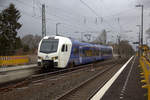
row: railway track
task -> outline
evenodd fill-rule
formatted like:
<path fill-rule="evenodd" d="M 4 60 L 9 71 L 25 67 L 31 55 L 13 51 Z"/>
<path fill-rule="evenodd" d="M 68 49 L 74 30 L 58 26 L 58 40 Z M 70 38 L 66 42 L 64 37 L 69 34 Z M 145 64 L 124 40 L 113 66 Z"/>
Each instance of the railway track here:
<path fill-rule="evenodd" d="M 23 70 L 19 69 L 20 70 L 15 70 L 8 72 L 10 71 L 4 72 L 2 72 L 2 74 L 8 76 L 5 78 L 9 78 L 12 80 L 10 81 L 4 81 L 6 82 L 1 81 L 0 84 L 0 93 L 3 92 L 7 92 L 13 90 L 15 88 L 17 88 L 23 86 L 27 83 L 26 78 L 26 77 L 22 76 L 24 77 L 20 76 L 23 77 L 18 79 L 16 78 L 15 80 L 15 76 L 18 74 L 14 74 L 14 75 L 9 77 L 9 75 L 12 75 L 12 73 L 19 73 L 17 72 L 22 73 L 23 72 L 24 74 L 24 70 L 28 70 L 32 70 L 33 69 L 33 72 L 31 73 L 36 74 L 40 72 L 41 72 L 41 70 L 36 68 L 27 68 L 29 69 L 23 69 Z M 12 79 L 10 78 L 14 78 L 14 80 Z M 28 71 L 30 72 L 32 71 Z M 9 73 L 11 74 L 8 74 Z"/>
<path fill-rule="evenodd" d="M 59 76 L 59 77 L 63 77 L 67 75 L 81 71 L 84 71 L 89 70 L 89 67 L 91 71 L 93 68 L 98 68 L 96 67 L 102 66 L 113 63 L 114 62 L 116 62 L 116 60 L 107 60 L 109 61 L 102 62 L 98 63 L 100 62 L 97 62 L 90 64 L 83 65 L 71 68 L 70 68 L 59 70 L 52 72 L 44 73 L 30 76 L 27 80 L 31 82 L 31 83 L 35 83 L 44 81 L 48 79 L 54 79 Z"/>
<path fill-rule="evenodd" d="M 113 71 L 117 65 L 118 67 L 120 65 L 117 63 L 113 64 L 111 66 L 109 65 L 102 70 L 100 71 L 92 77 L 85 81 L 73 88 L 67 91 L 61 95 L 55 98 L 55 100 L 82 100 L 80 99 L 84 100 L 88 100 L 95 94 L 97 90 L 105 84 L 105 83 L 110 79 L 105 77 L 107 77 L 106 73 L 110 73 L 112 72 L 113 74 Z M 116 68 L 118 69 L 120 67 Z M 103 77 L 105 78 L 102 78 Z"/>
<path fill-rule="evenodd" d="M 33 75 L 30 77 L 28 78 L 33 81 L 32 82 L 36 81 L 40 81 L 38 82 L 46 80 L 48 78 L 53 78 L 51 79 L 55 78 L 56 75 L 59 75 L 64 76 L 71 73 L 77 73 L 75 72 L 80 71 L 84 70 L 84 71 L 89 69 L 89 68 L 93 69 L 91 68 L 95 68 L 101 65 L 101 66 L 107 64 L 109 64 L 115 61 L 108 61 L 104 62 L 98 63 L 97 62 L 90 64 L 83 65 L 71 68 L 59 70 L 52 72 L 45 73 L 34 75 Z"/>
<path fill-rule="evenodd" d="M 40 74 L 34 75 L 31 76 L 22 81 L 20 81 L 5 87 L 1 87 L 0 89 L 0 93 L 4 93 L 12 90 L 16 88 L 20 88 L 28 85 L 34 83 L 43 82 L 41 81 L 45 81 L 48 79 L 46 78 L 51 79 L 55 79 L 57 76 L 58 75 L 60 76 L 58 77 L 62 77 L 67 75 L 68 73 L 68 75 L 72 73 L 77 73 L 75 72 L 80 71 L 85 70 L 83 71 L 88 70 L 89 70 L 90 67 L 92 70 L 93 64 L 86 64 L 88 65 L 84 65 L 68 69 L 61 70 L 47 73 Z M 110 64 L 117 61 L 111 60 L 109 60 L 111 61 L 107 61 L 98 63 L 94 63 L 94 68 L 98 67 L 99 65 L 103 65 Z"/>

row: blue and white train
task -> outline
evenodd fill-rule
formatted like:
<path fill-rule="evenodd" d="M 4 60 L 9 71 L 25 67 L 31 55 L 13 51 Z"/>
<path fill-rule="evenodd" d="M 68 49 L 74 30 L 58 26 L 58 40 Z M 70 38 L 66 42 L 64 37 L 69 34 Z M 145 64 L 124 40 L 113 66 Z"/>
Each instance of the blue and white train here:
<path fill-rule="evenodd" d="M 65 37 L 59 36 L 46 36 L 40 41 L 38 49 L 38 65 L 42 66 L 44 69 L 59 68 L 64 68 L 76 66 L 78 65 L 85 64 L 100 60 L 104 60 L 107 59 L 112 58 L 113 54 L 112 56 L 113 48 L 110 46 L 106 46 L 93 44 L 87 43 L 83 43 L 79 41 Z"/>

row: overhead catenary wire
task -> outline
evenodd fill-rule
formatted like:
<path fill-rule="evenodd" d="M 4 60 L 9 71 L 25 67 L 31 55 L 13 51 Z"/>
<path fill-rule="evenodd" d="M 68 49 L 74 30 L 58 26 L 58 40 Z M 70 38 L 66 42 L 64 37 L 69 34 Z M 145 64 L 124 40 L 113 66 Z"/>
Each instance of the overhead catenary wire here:
<path fill-rule="evenodd" d="M 33 16 L 35 17 L 31 16 L 32 15 L 22 10 L 21 11 L 21 12 L 28 16 L 33 18 L 34 19 L 38 20 L 41 19 L 41 16 Z M 71 25 L 73 30 L 75 28 L 73 27 L 81 28 L 76 26 L 63 22 L 60 23 L 66 24 L 71 27 Z M 54 24 L 58 21 L 51 18 L 47 17 L 47 20 L 52 21 Z"/>
<path fill-rule="evenodd" d="M 108 17 L 106 18 L 114 17 L 116 15 L 123 13 L 125 11 L 131 10 L 131 8 L 129 9 L 127 9 L 121 12 L 111 15 L 107 16 L 103 16 L 103 18 L 106 17 L 104 18 Z M 87 4 L 81 0 L 79 1 L 82 1 L 92 12 L 97 16 L 99 14 L 95 13 L 97 12 L 93 10 L 95 9 L 93 9 L 89 6 L 87 5 L 89 4 Z M 113 26 L 107 23 L 106 22 L 107 22 L 105 18 L 105 25 L 106 24 L 113 29 Z M 120 23 L 119 24 L 121 27 Z M 101 6 L 103 6 L 102 4 Z M 93 11 L 94 11 L 95 12 L 93 12 Z"/>
<path fill-rule="evenodd" d="M 84 4 L 96 17 L 102 17 L 98 15 L 100 14 L 96 14 L 98 13 L 86 3 L 82 0 L 80 0 L 82 4 Z M 106 22 L 105 20 L 105 24 L 111 28 L 112 29 L 114 29 L 113 26 L 107 23 Z M 104 22 L 104 18 L 102 16 L 103 20 Z M 117 32 L 117 31 L 116 30 L 116 32 Z"/>
<path fill-rule="evenodd" d="M 19 3 L 21 3 L 21 4 L 27 4 L 19 0 L 16 0 L 16 1 L 19 1 Z M 94 29 L 90 27 L 88 27 L 88 29 Z M 80 25 L 81 26 L 83 27 L 83 25 Z M 32 16 L 32 17 L 35 17 L 35 16 Z M 36 17 L 36 19 L 39 17 Z M 49 15 L 52 16 L 52 15 Z M 29 6 L 29 5 L 28 5 Z M 35 14 L 34 14 L 35 15 Z M 57 16 L 58 17 L 58 16 Z M 78 25 L 79 25 L 79 24 Z M 87 27 L 87 26 L 86 27 Z M 81 28 L 81 27 L 80 27 Z M 94 28 L 95 28 L 95 27 Z M 85 28 L 84 29 L 85 29 Z"/>
<path fill-rule="evenodd" d="M 82 0 L 80 0 L 81 2 L 82 3 L 87 7 L 89 8 L 92 13 L 94 13 L 98 18 L 99 16 L 93 8 L 92 8 L 86 3 Z"/>
<path fill-rule="evenodd" d="M 85 27 L 84 28 L 82 24 L 76 23 L 76 21 L 73 21 L 75 25 L 78 25 L 78 28 L 82 28 L 80 27 L 81 25 L 84 29 Z M 53 15 L 49 13 L 46 13 L 50 16 L 53 16 L 58 18 L 61 19 L 62 19 L 62 17 L 55 15 Z M 95 28 L 96 30 L 96 27 L 92 27 L 86 26 L 86 28 L 91 29 L 93 30 Z M 63 19 L 67 24 L 69 20 L 66 18 Z"/>
<path fill-rule="evenodd" d="M 88 8 L 92 10 L 92 12 L 96 14 L 98 17 L 98 14 L 90 7 L 84 2 L 81 0 L 85 5 L 87 5 Z M 18 2 L 22 4 L 26 4 L 28 3 L 25 3 L 19 0 L 15 0 L 18 1 L 20 1 Z M 28 5 L 28 6 L 29 6 L 30 5 Z M 34 11 L 34 13 L 35 13 L 35 12 Z"/>
<path fill-rule="evenodd" d="M 79 0 L 82 2 L 90 9 L 91 9 L 92 12 L 99 17 L 99 15 L 95 12 L 97 11 L 93 11 L 95 10 L 88 5 L 87 6 L 87 2 L 86 4 L 83 0 Z M 29 5 L 29 4 L 26 3 L 21 1 L 22 0 L 15 0 L 18 1 L 21 3 Z M 107 17 L 111 17 L 115 15 L 117 14 L 114 14 L 114 15 L 106 16 L 102 16 L 106 18 Z M 119 14 L 124 12 L 125 11 L 118 13 Z M 38 2 L 39 2 L 39 0 L 35 0 Z M 68 14 L 71 15 L 73 14 Z M 60 9 L 62 10 L 64 9 Z M 37 4 L 38 4 L 38 3 L 37 2 Z M 40 2 L 40 4 L 41 4 L 41 3 Z M 31 6 L 32 6 L 32 5 L 31 4 Z M 63 11 L 63 12 L 64 12 L 65 11 Z M 68 13 L 68 12 L 67 11 L 67 13 Z M 66 13 L 66 15 L 67 15 L 67 14 Z"/>
<path fill-rule="evenodd" d="M 63 19 L 59 16 L 55 16 L 57 15 L 48 14 L 51 16 L 59 17 L 59 19 Z M 93 27 L 91 27 L 85 26 L 89 28 L 87 29 L 92 29 L 96 27 L 91 28 Z M 80 27 L 80 28 L 84 26 L 79 24 L 76 25 L 79 25 Z M 19 3 L 21 3 L 20 1 Z M 68 19 L 67 17 L 66 19 Z M 78 22 L 77 20 L 76 22 Z M 77 23 L 73 23 L 75 24 Z M 17 0 L 17 1 L 18 1 L 19 0 Z M 29 6 L 29 5 L 28 4 L 28 6 Z M 32 8 L 32 7 L 31 6 L 31 8 Z M 33 17 L 34 17 L 34 16 L 33 15 Z"/>
<path fill-rule="evenodd" d="M 88 24 L 86 26 L 81 24 L 76 23 L 79 21 L 73 20 L 75 23 L 72 23 L 77 25 L 71 25 L 75 27 L 78 29 L 78 28 L 81 28 L 83 29 L 86 30 L 86 27 L 88 29 L 94 30 L 97 29 L 97 27 L 99 27 L 100 25 L 98 24 L 99 26 L 96 27 L 97 26 L 91 25 L 91 26 L 88 26 Z M 105 24 L 106 25 L 106 27 L 108 27 L 110 28 L 116 32 L 117 32 L 116 29 L 114 28 L 114 26 L 112 26 L 112 24 L 105 19 L 103 18 L 103 24 Z M 88 9 L 91 9 L 92 12 L 95 16 L 97 16 L 101 18 L 99 15 L 99 14 L 97 14 L 97 12 L 93 8 L 88 5 L 87 5 L 87 3 L 82 0 L 80 0 L 82 2 L 82 1 L 85 3 L 84 5 L 87 5 Z M 59 21 L 62 19 L 62 16 L 56 15 L 56 16 L 51 14 L 51 13 L 49 17 L 51 17 L 52 19 L 55 19 L 57 23 Z M 69 15 L 67 14 L 68 12 L 65 12 L 64 10 L 62 14 L 66 16 L 63 16 L 63 19 L 68 19 L 68 18 L 71 18 L 72 17 L 70 13 Z M 27 4 L 28 7 L 30 5 L 24 2 L 23 4 Z M 76 17 L 73 16 L 74 19 L 78 19 Z M 38 4 L 37 2 L 38 6 L 37 7 L 39 8 L 38 6 L 40 6 L 40 4 Z M 67 20 L 64 20 L 67 23 L 68 23 Z M 21 1 L 22 2 L 21 0 L 17 0 L 17 1 Z M 34 6 L 30 4 L 31 6 Z M 52 17 L 52 16 L 55 16 L 55 17 Z M 58 18 L 59 20 L 56 20 Z M 31 7 L 32 9 L 33 7 Z M 55 18 L 57 16 L 57 18 Z M 69 17 L 70 15 L 71 17 Z M 83 3 L 82 4 L 83 4 Z M 61 9 L 60 9 L 61 10 Z M 63 10 L 63 9 L 62 9 Z M 37 15 L 36 15 L 37 16 Z M 110 16 L 111 17 L 111 16 Z M 59 18 L 58 18 L 59 17 Z M 71 20 L 71 19 L 70 19 Z M 75 21 L 76 21 L 76 22 Z M 64 22 L 63 23 L 64 23 Z M 70 23 L 69 24 L 70 24 Z"/>
<path fill-rule="evenodd" d="M 81 27 L 73 25 L 65 22 L 61 22 L 63 26 L 66 25 L 68 25 L 65 27 L 73 30 L 74 29 L 74 31 L 78 31 L 79 30 L 75 30 L 80 28 Z M 48 17 L 47 20 L 53 22 L 53 24 L 56 24 L 56 21 L 58 21 Z M 37 20 L 41 19 L 41 16 L 36 16 L 32 17 L 33 19 Z M 23 13 L 30 17 L 32 16 L 28 13 L 23 11 L 22 11 Z M 77 28 L 75 29 L 74 27 L 75 27 Z M 80 30 L 81 30 L 82 29 L 80 29 Z"/>

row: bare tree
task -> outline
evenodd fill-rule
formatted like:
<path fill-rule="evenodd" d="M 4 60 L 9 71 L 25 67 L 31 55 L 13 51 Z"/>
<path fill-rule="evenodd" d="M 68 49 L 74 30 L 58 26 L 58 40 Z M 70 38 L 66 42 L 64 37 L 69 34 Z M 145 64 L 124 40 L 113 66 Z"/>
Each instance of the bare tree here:
<path fill-rule="evenodd" d="M 106 34 L 107 34 L 105 29 L 103 30 L 102 31 L 98 36 L 93 42 L 93 43 L 106 45 L 107 38 Z"/>
<path fill-rule="evenodd" d="M 38 48 L 38 45 L 41 39 L 41 36 L 37 35 L 33 36 L 35 35 L 29 34 L 27 35 L 22 38 L 22 42 L 24 45 L 28 45 L 30 49 L 34 49 L 33 50 Z"/>
<path fill-rule="evenodd" d="M 134 50 L 127 40 L 124 40 L 120 41 L 120 43 L 118 47 L 119 47 L 119 51 L 121 56 L 124 57 L 129 57 L 134 54 Z"/>

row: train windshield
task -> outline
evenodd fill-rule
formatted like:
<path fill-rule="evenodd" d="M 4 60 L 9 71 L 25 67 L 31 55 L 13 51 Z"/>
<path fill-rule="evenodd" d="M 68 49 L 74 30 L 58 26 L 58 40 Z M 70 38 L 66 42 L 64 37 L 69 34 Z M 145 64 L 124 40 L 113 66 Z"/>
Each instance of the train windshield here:
<path fill-rule="evenodd" d="M 41 44 L 40 51 L 41 52 L 46 53 L 50 53 L 57 52 L 58 46 L 58 39 L 44 39 Z"/>

